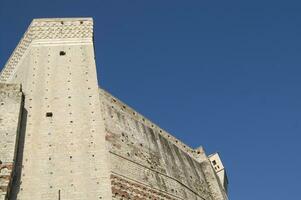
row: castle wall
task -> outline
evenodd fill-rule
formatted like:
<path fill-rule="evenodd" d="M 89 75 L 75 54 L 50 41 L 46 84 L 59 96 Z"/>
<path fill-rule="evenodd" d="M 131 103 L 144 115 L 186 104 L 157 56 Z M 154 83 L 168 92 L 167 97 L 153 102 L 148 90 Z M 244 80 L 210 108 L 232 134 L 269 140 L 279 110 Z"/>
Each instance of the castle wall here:
<path fill-rule="evenodd" d="M 16 156 L 16 151 L 18 144 L 19 130 L 20 122 L 21 118 L 22 96 L 20 85 L 10 84 L 6 84 L 0 83 L 0 200 L 4 200 L 8 197 L 10 190 L 12 182 Z"/>
<path fill-rule="evenodd" d="M 5 199 L 9 193 L 9 200 L 92 200 L 101 199 L 110 200 L 125 199 L 198 200 L 223 200 L 227 199 L 208 158 L 202 150 L 194 150 L 103 90 L 98 88 L 93 41 L 93 21 L 89 18 L 57 19 L 42 19 L 34 20 L 20 42 L 0 74 L 0 200 Z M 13 84 L 22 84 L 22 94 L 19 87 Z"/>
<path fill-rule="evenodd" d="M 117 199 L 124 195 L 130 199 L 141 194 L 155 198 L 154 192 L 150 192 L 151 188 L 157 190 L 156 194 L 160 194 L 158 198 L 167 199 L 204 199 L 208 200 L 211 199 L 206 181 L 199 162 L 192 155 L 197 154 L 193 150 L 186 146 L 139 114 L 104 91 L 100 89 L 100 98 L 102 102 L 102 107 L 105 119 L 107 146 L 111 156 L 113 196 Z M 128 187 L 135 188 L 128 191 Z M 143 188 L 149 188 L 144 191 Z"/>

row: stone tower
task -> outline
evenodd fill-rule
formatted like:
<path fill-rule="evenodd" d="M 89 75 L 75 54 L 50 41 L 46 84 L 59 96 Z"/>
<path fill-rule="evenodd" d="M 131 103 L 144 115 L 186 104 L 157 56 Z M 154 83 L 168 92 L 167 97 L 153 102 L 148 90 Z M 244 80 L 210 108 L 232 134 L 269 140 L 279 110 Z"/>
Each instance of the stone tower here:
<path fill-rule="evenodd" d="M 96 72 L 93 41 L 93 22 L 91 18 L 59 18 L 57 19 L 37 19 L 32 22 L 2 71 L 0 77 L 0 200 L 100 200 L 124 199 L 203 200 L 227 200 L 226 189 L 202 148 L 192 149 L 99 87 Z"/>

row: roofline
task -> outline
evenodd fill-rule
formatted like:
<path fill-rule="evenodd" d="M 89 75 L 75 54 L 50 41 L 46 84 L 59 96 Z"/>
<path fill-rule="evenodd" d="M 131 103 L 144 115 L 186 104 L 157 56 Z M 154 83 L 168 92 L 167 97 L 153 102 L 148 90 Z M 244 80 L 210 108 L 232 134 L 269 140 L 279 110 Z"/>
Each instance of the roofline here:
<path fill-rule="evenodd" d="M 36 18 L 31 21 L 34 22 L 43 22 L 41 21 L 48 22 L 63 21 L 93 21 L 93 18 L 91 17 L 78 17 L 80 18 L 76 17 L 74 17 L 69 18 Z"/>

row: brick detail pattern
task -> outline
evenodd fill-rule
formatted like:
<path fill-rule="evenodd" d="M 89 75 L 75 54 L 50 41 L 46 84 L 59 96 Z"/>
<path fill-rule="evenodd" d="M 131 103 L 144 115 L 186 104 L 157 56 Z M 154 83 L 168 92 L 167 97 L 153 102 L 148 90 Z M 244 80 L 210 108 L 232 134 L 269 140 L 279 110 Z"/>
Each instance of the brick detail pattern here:
<path fill-rule="evenodd" d="M 170 195 L 164 192 L 157 190 L 154 189 L 145 185 L 129 180 L 119 176 L 111 174 L 111 180 L 112 190 L 113 200 L 143 200 L 147 199 L 152 200 L 177 200 L 178 198 L 170 196 Z"/>
<path fill-rule="evenodd" d="M 9 59 L 2 71 L 0 75 L 0 82 L 5 82 L 9 80 L 16 70 L 17 67 L 28 48 L 32 42 L 32 41 L 40 39 L 81 39 L 79 38 L 86 39 L 91 39 L 93 34 L 93 21 L 90 19 L 75 20 L 73 19 L 66 19 L 59 21 L 54 19 L 49 21 L 41 20 L 33 20 L 33 21 L 26 32 Z"/>
<path fill-rule="evenodd" d="M 13 163 L 0 163 L 0 200 L 6 200 L 8 194 L 10 190 L 12 181 L 13 167 Z"/>

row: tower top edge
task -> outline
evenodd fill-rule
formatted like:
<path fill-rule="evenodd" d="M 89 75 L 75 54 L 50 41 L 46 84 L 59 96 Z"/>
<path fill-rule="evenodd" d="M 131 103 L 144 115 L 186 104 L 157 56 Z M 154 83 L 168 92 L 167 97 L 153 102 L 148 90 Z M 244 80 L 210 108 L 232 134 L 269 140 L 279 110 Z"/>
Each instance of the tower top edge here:
<path fill-rule="evenodd" d="M 93 18 L 91 17 L 76 17 L 72 18 L 36 18 L 31 21 L 34 22 L 59 22 L 64 21 L 62 22 L 71 21 L 89 21 L 93 22 Z"/>
<path fill-rule="evenodd" d="M 39 18 L 33 19 L 20 41 L 8 60 L 4 67 L 0 73 L 0 82 L 9 82 L 12 78 L 18 67 L 21 60 L 30 46 L 33 41 L 39 40 L 54 41 L 58 40 L 65 41 L 69 40 L 84 41 L 88 41 L 93 42 L 93 18 L 89 17 L 81 17 L 77 18 Z"/>

